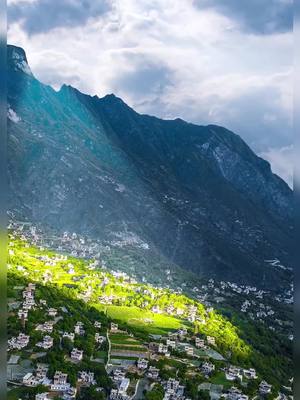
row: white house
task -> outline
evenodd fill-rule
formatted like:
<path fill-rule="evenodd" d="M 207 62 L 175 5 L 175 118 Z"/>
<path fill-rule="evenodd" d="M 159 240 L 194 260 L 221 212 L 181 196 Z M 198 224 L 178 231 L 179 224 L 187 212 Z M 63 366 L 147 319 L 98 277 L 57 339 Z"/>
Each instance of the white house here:
<path fill-rule="evenodd" d="M 39 342 L 35 345 L 38 347 L 40 347 L 46 349 L 50 349 L 53 345 L 53 338 L 47 335 L 47 336 L 44 337 L 42 342 Z"/>
<path fill-rule="evenodd" d="M 106 337 L 105 336 L 101 336 L 97 331 L 95 334 L 95 339 L 96 343 L 102 344 L 103 343 L 106 341 Z"/>
<path fill-rule="evenodd" d="M 53 329 L 54 321 L 48 321 L 43 324 L 41 324 L 37 325 L 36 330 L 39 331 L 48 333 L 52 333 L 53 331 Z"/>
<path fill-rule="evenodd" d="M 57 315 L 57 309 L 53 308 L 49 308 L 48 313 L 49 316 L 54 317 Z"/>
<path fill-rule="evenodd" d="M 175 340 L 172 340 L 168 339 L 167 338 L 166 343 L 167 346 L 172 348 L 173 350 L 176 346 L 176 344 Z"/>
<path fill-rule="evenodd" d="M 188 321 L 193 323 L 194 321 L 195 323 L 196 318 L 196 314 L 192 313 L 191 312 L 188 316 Z"/>
<path fill-rule="evenodd" d="M 215 369 L 215 365 L 209 362 L 204 362 L 201 367 L 201 372 L 205 375 L 210 375 Z"/>
<path fill-rule="evenodd" d="M 92 385 L 96 384 L 96 382 L 94 378 L 94 374 L 93 372 L 81 371 L 79 373 L 79 381 L 86 385 Z"/>
<path fill-rule="evenodd" d="M 48 367 L 46 364 L 39 364 L 41 363 L 37 364 L 37 368 L 35 372 L 38 379 L 43 380 L 47 377 Z"/>
<path fill-rule="evenodd" d="M 148 371 L 147 372 L 146 376 L 152 379 L 157 379 L 159 376 L 159 369 L 154 367 L 155 366 L 150 366 Z"/>
<path fill-rule="evenodd" d="M 215 345 L 216 343 L 215 342 L 215 338 L 210 336 L 207 336 L 207 343 L 210 345 Z"/>
<path fill-rule="evenodd" d="M 166 355 L 169 354 L 168 350 L 168 346 L 162 343 L 159 343 L 158 346 L 158 353 Z"/>
<path fill-rule="evenodd" d="M 187 355 L 192 356 L 193 356 L 194 352 L 194 351 L 193 347 L 189 345 L 185 345 L 184 347 L 184 351 L 185 351 Z"/>
<path fill-rule="evenodd" d="M 231 387 L 233 388 L 229 389 L 227 396 L 227 400 L 248 400 L 248 396 L 242 393 L 241 390 L 240 390 L 235 387 Z"/>
<path fill-rule="evenodd" d="M 166 308 L 166 312 L 169 314 L 173 314 L 174 310 L 174 306 L 170 305 Z"/>
<path fill-rule="evenodd" d="M 43 392 L 45 393 L 40 393 L 36 394 L 35 399 L 36 400 L 50 400 L 50 397 L 48 397 L 49 393 L 47 392 Z"/>
<path fill-rule="evenodd" d="M 255 379 L 257 378 L 256 371 L 255 369 L 251 368 L 247 370 L 246 369 L 242 372 L 244 372 L 244 376 L 248 379 Z"/>
<path fill-rule="evenodd" d="M 119 388 L 119 392 L 121 395 L 126 394 L 126 392 L 129 386 L 130 382 L 130 380 L 128 378 L 124 378 L 120 383 Z"/>
<path fill-rule="evenodd" d="M 53 383 L 56 385 L 63 385 L 67 383 L 67 379 L 68 375 L 65 373 L 60 372 L 62 371 L 56 371 L 56 374 L 55 372 Z"/>
<path fill-rule="evenodd" d="M 139 358 L 137 362 L 137 367 L 142 370 L 144 370 L 148 368 L 148 360 L 141 358 Z"/>
<path fill-rule="evenodd" d="M 118 324 L 112 322 L 110 326 L 110 328 L 111 332 L 117 332 L 118 330 Z"/>
<path fill-rule="evenodd" d="M 75 272 L 73 264 L 69 263 L 68 266 L 69 270 L 68 268 L 68 274 L 74 274 Z"/>
<path fill-rule="evenodd" d="M 187 329 L 186 328 L 182 328 L 177 331 L 177 332 L 179 336 L 183 336 L 187 335 Z"/>
<path fill-rule="evenodd" d="M 117 382 L 123 381 L 121 380 L 125 378 L 125 372 L 119 369 L 115 369 L 117 370 L 114 370 L 113 375 L 113 379 L 116 383 Z"/>
<path fill-rule="evenodd" d="M 77 322 L 74 328 L 75 335 L 76 334 L 77 334 L 81 336 L 83 336 L 85 334 L 84 325 L 80 320 L 79 322 Z"/>
<path fill-rule="evenodd" d="M 118 390 L 116 389 L 112 389 L 110 393 L 110 395 L 109 399 L 112 400 L 116 400 L 118 397 Z"/>
<path fill-rule="evenodd" d="M 25 386 L 34 387 L 38 385 L 39 384 L 39 380 L 31 373 L 26 373 L 22 380 L 22 381 Z"/>
<path fill-rule="evenodd" d="M 227 380 L 232 381 L 238 380 L 242 381 L 243 378 L 242 371 L 240 368 L 232 366 L 230 366 L 225 372 L 225 376 Z"/>
<path fill-rule="evenodd" d="M 72 352 L 71 350 L 71 359 L 75 361 L 81 361 L 83 357 L 83 351 L 76 348 L 73 348 Z"/>
<path fill-rule="evenodd" d="M 61 391 L 63 392 L 69 389 L 71 384 L 67 383 L 67 379 L 68 375 L 57 370 L 54 376 L 53 383 L 50 387 L 50 390 L 55 391 Z"/>
<path fill-rule="evenodd" d="M 151 309 L 152 312 L 155 313 L 161 313 L 161 311 L 159 307 L 160 306 L 154 305 Z"/>
<path fill-rule="evenodd" d="M 28 310 L 27 310 L 22 309 L 18 310 L 18 316 L 20 319 L 24 319 L 24 320 L 28 318 Z"/>
<path fill-rule="evenodd" d="M 24 299 L 33 299 L 34 297 L 34 292 L 30 290 L 27 287 L 22 293 Z"/>
<path fill-rule="evenodd" d="M 16 349 L 20 350 L 28 345 L 30 338 L 29 336 L 22 333 L 21 333 L 17 336 L 19 337 L 12 337 L 12 338 L 8 340 L 8 348 L 11 349 Z"/>
<path fill-rule="evenodd" d="M 259 386 L 259 392 L 263 395 L 265 395 L 271 393 L 272 387 L 272 385 L 269 385 L 267 382 L 263 381 L 262 381 Z"/>
<path fill-rule="evenodd" d="M 204 339 L 201 339 L 197 337 L 195 339 L 195 346 L 198 348 L 205 348 L 205 343 Z"/>
<path fill-rule="evenodd" d="M 171 378 L 163 385 L 166 391 L 165 394 L 164 399 L 170 400 L 173 399 L 184 399 L 184 389 L 186 388 L 178 383 L 180 382 L 175 379 Z"/>
<path fill-rule="evenodd" d="M 23 303 L 23 309 L 28 310 L 32 309 L 35 305 L 35 301 L 34 298 L 26 298 Z"/>
<path fill-rule="evenodd" d="M 76 334 L 72 332 L 68 333 L 70 332 L 64 332 L 63 334 L 63 338 L 66 338 L 72 341 L 74 341 L 75 335 Z"/>
<path fill-rule="evenodd" d="M 62 400 L 75 400 L 77 392 L 77 389 L 73 387 L 70 386 L 68 389 L 66 389 L 62 396 Z"/>

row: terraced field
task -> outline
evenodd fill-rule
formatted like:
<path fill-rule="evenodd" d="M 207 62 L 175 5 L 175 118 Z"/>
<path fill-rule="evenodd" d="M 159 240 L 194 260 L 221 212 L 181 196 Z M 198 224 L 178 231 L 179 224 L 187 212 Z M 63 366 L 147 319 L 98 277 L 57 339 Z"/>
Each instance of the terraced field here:
<path fill-rule="evenodd" d="M 110 356 L 111 359 L 130 360 L 128 361 L 136 360 L 139 358 L 148 358 L 149 354 L 148 353 L 148 349 L 138 340 L 133 338 L 129 335 L 125 333 L 110 333 L 109 337 L 111 345 Z"/>

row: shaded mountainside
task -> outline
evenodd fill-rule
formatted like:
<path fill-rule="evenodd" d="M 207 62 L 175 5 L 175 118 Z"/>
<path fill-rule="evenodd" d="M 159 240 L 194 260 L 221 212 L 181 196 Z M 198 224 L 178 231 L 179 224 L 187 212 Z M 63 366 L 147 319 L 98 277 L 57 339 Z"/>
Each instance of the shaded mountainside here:
<path fill-rule="evenodd" d="M 150 247 L 144 251 L 150 259 L 152 254 L 160 254 L 171 263 L 202 276 L 254 284 L 271 288 L 279 286 L 287 278 L 288 271 L 268 266 L 264 260 L 277 258 L 284 266 L 291 267 L 292 205 L 292 192 L 285 182 L 271 172 L 269 163 L 255 155 L 239 136 L 219 126 L 198 126 L 179 119 L 168 121 L 137 113 L 113 94 L 102 98 L 88 96 L 69 86 L 63 86 L 58 92 L 38 81 L 31 73 L 23 49 L 8 45 L 8 104 L 10 208 L 19 216 L 59 231 L 77 232 L 90 237 L 112 240 L 116 238 L 139 238 Z"/>

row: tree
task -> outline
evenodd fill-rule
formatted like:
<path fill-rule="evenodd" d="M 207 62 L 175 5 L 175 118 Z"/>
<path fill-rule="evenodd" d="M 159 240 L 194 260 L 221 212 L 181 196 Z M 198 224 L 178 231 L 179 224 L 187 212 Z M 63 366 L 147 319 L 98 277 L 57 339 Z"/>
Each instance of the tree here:
<path fill-rule="evenodd" d="M 162 386 L 158 384 L 156 384 L 152 390 L 146 393 L 145 398 L 147 400 L 163 400 L 164 396 L 164 390 Z"/>
<path fill-rule="evenodd" d="M 198 400 L 210 400 L 210 396 L 208 391 L 200 390 L 198 396 Z"/>
<path fill-rule="evenodd" d="M 81 390 L 80 397 L 80 399 L 85 400 L 105 400 L 105 393 L 104 395 L 103 391 L 97 391 L 96 388 L 92 387 L 88 387 L 90 388 L 85 388 Z"/>

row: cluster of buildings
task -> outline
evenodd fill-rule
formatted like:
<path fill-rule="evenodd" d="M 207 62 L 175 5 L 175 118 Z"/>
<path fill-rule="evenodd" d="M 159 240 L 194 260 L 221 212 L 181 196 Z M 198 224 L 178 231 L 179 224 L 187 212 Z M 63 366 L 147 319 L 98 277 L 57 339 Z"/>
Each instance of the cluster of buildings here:
<path fill-rule="evenodd" d="M 227 400 L 250 400 L 249 396 L 245 394 L 241 390 L 234 386 L 233 386 L 228 390 L 221 396 Z M 256 397 L 254 398 L 265 398 L 265 396 L 271 393 L 272 387 L 272 386 L 263 381 L 262 381 L 259 386 L 258 392 Z"/>
<path fill-rule="evenodd" d="M 162 383 L 165 392 L 163 400 L 182 400 L 186 399 L 184 395 L 185 390 L 185 386 L 180 384 L 179 380 L 173 378 L 169 378 L 168 380 Z"/>
<path fill-rule="evenodd" d="M 20 304 L 20 308 L 19 308 L 17 313 L 18 317 L 21 321 L 22 327 L 25 328 L 26 321 L 28 320 L 28 316 L 29 310 L 33 309 L 36 305 L 35 300 L 35 291 L 36 287 L 34 283 L 29 283 L 27 287 L 22 291 L 22 300 Z M 30 340 L 30 336 L 20 332 L 17 337 L 11 337 L 8 341 L 8 350 L 20 350 L 28 346 Z"/>
<path fill-rule="evenodd" d="M 197 350 L 207 350 L 217 345 L 214 336 L 190 337 L 186 329 L 183 328 L 171 333 L 160 341 L 149 342 L 150 359 L 155 360 L 172 357 L 173 352 L 179 352 L 187 356 L 202 359 Z M 75 399 L 77 389 L 72 387 L 68 380 L 68 375 L 57 370 L 52 380 L 47 377 L 47 367 L 39 365 L 34 373 L 28 373 L 23 378 L 23 385 L 28 386 L 47 385 L 50 391 L 37 395 L 36 400 L 46 400 L 52 397 L 52 392 L 58 392 L 63 400 L 70 400 Z M 164 389 L 164 400 L 190 400 L 185 398 L 185 387 L 178 380 L 173 378 L 163 381 L 160 376 L 160 370 L 152 365 L 149 366 L 149 360 L 145 358 L 139 358 L 136 363 L 136 367 L 143 375 L 151 380 L 160 382 Z M 220 296 L 225 294 L 229 291 L 247 296 L 251 295 L 260 300 L 266 293 L 253 287 L 241 286 L 228 282 L 221 282 L 220 287 L 216 287 L 215 282 L 211 279 L 207 285 L 202 286 L 201 295 L 196 287 L 192 290 L 197 294 L 198 299 L 206 298 L 205 290 L 213 290 Z M 187 304 L 181 308 L 176 308 L 171 304 L 162 309 L 154 304 L 151 309 L 152 312 L 158 314 L 162 313 L 179 317 L 183 317 L 192 323 L 196 321 L 205 324 L 205 315 L 199 315 L 197 306 L 193 304 Z M 115 387 L 111 390 L 110 400 L 126 400 L 130 398 L 128 391 L 131 382 L 122 369 L 118 369 L 113 372 L 112 379 Z M 53 346 L 53 339 L 50 335 L 53 331 L 58 312 L 56 308 L 47 308 L 47 314 L 51 320 L 38 324 L 36 330 L 46 334 L 35 346 L 48 350 Z M 31 283 L 22 292 L 23 301 L 17 313 L 24 326 L 28 318 L 29 311 L 37 306 L 35 298 L 35 285 Z M 224 371 L 225 378 L 230 382 L 257 379 L 256 371 L 252 369 L 244 369 L 234 366 L 228 366 Z M 254 306 L 258 305 L 259 309 L 255 315 L 257 319 L 273 316 L 274 312 L 271 307 L 247 298 L 241 305 L 241 311 L 250 315 L 249 310 Z M 12 337 L 8 343 L 9 350 L 20 350 L 29 345 L 30 337 L 20 332 L 17 337 Z M 78 375 L 78 383 L 83 386 L 96 385 L 94 373 L 89 371 L 81 371 Z M 73 342 L 76 335 L 85 336 L 84 324 L 79 320 L 74 327 L 74 332 L 62 332 L 62 338 L 66 338 Z M 200 365 L 199 372 L 208 379 L 216 371 L 216 365 L 209 359 Z M 223 395 L 229 400 L 248 400 L 247 396 L 242 393 L 240 389 L 233 387 Z M 72 362 L 79 363 L 83 360 L 84 352 L 74 346 L 69 355 Z M 271 393 L 273 387 L 262 380 L 259 386 L 258 394 L 265 395 Z M 44 256 L 44 261 L 50 267 L 62 260 L 59 255 L 55 258 Z M 112 275 L 116 278 L 121 278 L 130 283 L 134 283 L 127 274 L 113 271 Z M 102 303 L 113 304 L 115 295 L 104 295 L 99 299 Z M 107 338 L 96 331 L 95 336 L 95 342 L 101 345 Z M 110 331 L 115 334 L 119 331 L 118 324 L 111 322 Z M 70 262 L 67 266 L 67 273 L 73 275 L 75 272 L 74 267 Z M 89 286 L 83 296 L 87 298 L 92 294 Z M 95 269 L 99 262 L 94 262 L 89 264 L 89 269 Z M 104 287 L 109 283 L 109 278 L 105 276 L 102 283 Z M 84 246 L 84 242 L 72 235 L 72 239 L 80 241 L 80 246 Z M 155 302 L 155 295 L 149 290 L 150 299 Z M 96 321 L 95 328 L 101 328 L 101 323 Z M 213 308 L 208 306 L 206 313 L 212 312 Z M 46 307 L 46 301 L 40 300 L 40 304 Z M 141 306 L 148 307 L 150 303 L 146 302 Z M 65 235 L 64 240 L 69 241 L 69 235 Z M 32 236 L 38 237 L 36 232 L 32 232 Z M 46 277 L 51 280 L 51 272 Z"/>
<path fill-rule="evenodd" d="M 283 315 L 281 309 L 277 309 L 275 302 L 279 302 L 285 305 L 292 305 L 294 301 L 294 288 L 292 283 L 285 289 L 275 295 L 265 290 L 262 290 L 254 286 L 242 285 L 233 282 L 225 281 L 217 282 L 210 278 L 209 283 L 191 289 L 196 299 L 209 307 L 210 302 L 217 303 L 225 301 L 232 305 L 240 311 L 248 316 L 251 320 L 265 324 L 270 330 L 279 332 L 290 338 L 290 332 L 288 332 L 289 321 L 281 319 Z"/>
<path fill-rule="evenodd" d="M 51 380 L 47 379 L 48 365 L 44 364 L 40 364 L 38 363 L 34 373 L 30 372 L 26 374 L 25 375 L 22 380 L 22 383 L 26 386 L 30 387 L 34 387 L 40 385 L 48 386 L 51 384 Z"/>
<path fill-rule="evenodd" d="M 68 381 L 68 374 L 64 372 L 57 370 L 51 380 L 47 375 L 49 366 L 45 364 L 40 364 L 38 363 L 34 372 L 30 372 L 25 374 L 22 380 L 22 384 L 27 387 L 36 387 L 40 385 L 47 387 L 48 391 L 46 392 L 37 394 L 35 398 L 37 400 L 45 400 L 52 399 L 55 395 L 64 400 L 73 400 L 76 398 L 76 394 L 79 388 L 84 387 L 88 387 L 92 385 L 97 385 L 94 372 L 82 370 L 78 374 L 76 387 L 73 387 Z M 72 352 L 75 358 L 80 358 L 77 349 L 73 349 Z"/>
<path fill-rule="evenodd" d="M 96 385 L 96 381 L 93 372 L 85 371 L 79 371 L 78 376 L 76 388 L 71 385 L 68 381 L 68 374 L 61 371 L 56 371 L 52 379 L 47 378 L 48 365 L 42 364 L 37 364 L 37 367 L 33 373 L 27 373 L 23 378 L 22 382 L 24 386 L 31 387 L 36 387 L 40 385 L 47 387 L 48 391 L 46 392 L 40 393 L 35 396 L 35 400 L 46 400 L 51 399 L 55 396 L 60 398 L 64 400 L 75 400 L 78 388 L 78 387 L 85 386 Z"/>
<path fill-rule="evenodd" d="M 75 400 L 77 392 L 77 388 L 71 386 L 71 385 L 68 381 L 68 374 L 64 373 L 61 371 L 56 371 L 52 380 L 47 384 L 49 392 L 40 393 L 36 395 L 35 400 L 49 400 L 53 398 L 53 395 L 59 396 L 63 400 Z"/>
<path fill-rule="evenodd" d="M 30 336 L 23 333 L 18 333 L 20 334 L 16 337 L 13 337 L 8 340 L 8 351 L 13 350 L 15 349 L 20 350 L 28 346 L 30 340 Z"/>
<path fill-rule="evenodd" d="M 22 291 L 22 300 L 20 306 L 18 310 L 18 317 L 21 321 L 24 329 L 27 319 L 28 321 L 28 316 L 29 310 L 33 309 L 36 305 L 35 300 L 35 288 L 36 290 L 35 284 L 31 283 L 29 283 L 27 287 Z M 24 267 L 20 266 L 18 266 L 22 268 Z"/>
<path fill-rule="evenodd" d="M 125 371 L 120 369 L 115 369 L 117 370 L 114 370 L 111 376 L 112 380 L 114 384 L 115 388 L 112 389 L 110 395 L 110 400 L 129 400 L 130 398 L 128 394 L 127 393 L 130 383 L 130 379 L 126 377 L 126 373 Z"/>
<path fill-rule="evenodd" d="M 243 369 L 232 365 L 225 369 L 225 376 L 228 381 L 242 381 L 244 377 L 248 379 L 257 379 L 256 371 L 252 368 L 248 369 Z"/>
<path fill-rule="evenodd" d="M 216 342 L 215 337 L 210 336 L 206 336 L 205 338 L 196 337 L 192 338 L 189 337 L 186 329 L 182 328 L 174 332 L 170 332 L 163 340 L 159 342 L 155 341 L 149 343 L 149 349 L 152 354 L 162 355 L 166 357 L 170 357 L 173 350 L 186 355 L 187 356 L 199 358 L 201 357 L 196 350 L 198 349 L 207 350 L 211 346 L 215 346 Z"/>
<path fill-rule="evenodd" d="M 169 332 L 168 336 L 152 335 L 153 341 L 148 343 L 149 359 L 145 358 L 140 358 L 136 361 L 135 370 L 130 366 L 119 367 L 113 372 L 112 376 L 115 386 L 110 395 L 111 400 L 128 400 L 128 388 L 130 385 L 130 380 L 125 373 L 136 371 L 139 375 L 147 378 L 152 382 L 157 382 L 163 387 L 164 393 L 164 400 L 188 400 L 186 393 L 186 389 L 179 379 L 171 378 L 165 381 L 162 377 L 160 369 L 153 365 L 153 361 L 158 361 L 161 359 L 177 359 L 178 355 L 172 351 L 181 351 L 195 359 L 199 357 L 193 352 L 197 349 L 208 349 L 216 344 L 215 337 L 209 336 L 203 338 L 192 336 L 184 329 L 180 329 L 175 332 Z M 202 361 L 200 365 L 197 369 L 197 372 L 207 379 L 209 386 L 219 386 L 210 384 L 209 382 L 215 373 L 222 373 L 227 381 L 233 384 L 239 382 L 238 388 L 233 386 L 228 390 L 223 390 L 223 385 L 218 396 L 230 400 L 250 400 L 248 397 L 240 388 L 248 382 L 252 380 L 258 380 L 256 370 L 252 368 L 247 369 L 232 365 L 221 367 L 210 358 L 206 360 Z M 264 396 L 272 392 L 272 386 L 262 380 L 258 385 L 257 396 Z M 118 329 L 114 323 L 113 329 Z M 191 365 L 186 359 L 187 364 Z"/>
<path fill-rule="evenodd" d="M 25 333 L 21 332 L 16 336 L 9 338 L 8 343 L 8 351 L 13 353 L 11 358 L 20 358 L 14 355 L 16 351 L 20 351 L 26 348 L 30 343 L 33 348 L 36 347 L 45 350 L 45 355 L 54 345 L 54 338 L 50 335 L 53 333 L 56 322 L 60 319 L 58 309 L 51 307 L 47 307 L 47 301 L 43 299 L 36 301 L 35 297 L 36 285 L 30 282 L 25 288 L 19 287 L 15 287 L 22 290 L 22 302 L 16 302 L 18 308 L 16 313 L 21 321 L 24 328 L 30 311 L 41 309 L 44 311 L 44 315 L 49 317 L 48 321 L 37 323 L 34 329 L 43 334 L 39 340 L 33 340 L 30 334 L 26 335 Z M 64 400 L 74 400 L 78 389 L 83 386 L 96 385 L 96 380 L 93 372 L 84 370 L 79 372 L 75 388 L 68 381 L 68 374 L 58 370 L 51 379 L 48 375 L 49 365 L 38 363 L 33 371 L 25 373 L 21 378 L 14 378 L 19 385 L 21 380 L 21 384 L 27 387 L 36 387 L 40 385 L 47 387 L 47 392 L 36 394 L 36 400 L 45 400 L 52 399 L 55 395 Z M 63 332 L 59 331 L 61 338 L 67 338 L 73 342 L 76 335 L 81 336 L 85 335 L 84 324 L 79 320 L 74 326 L 74 332 Z M 83 351 L 74 346 L 69 355 L 69 360 L 76 364 L 83 360 L 84 355 Z M 95 332 L 95 342 L 99 346 L 106 340 L 106 336 L 101 336 L 99 332 Z M 94 327 L 97 330 L 102 328 L 101 322 L 95 320 Z M 66 313 L 68 312 L 67 308 L 63 307 Z"/>

